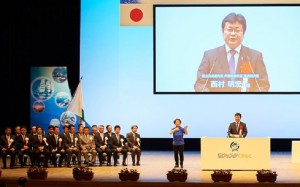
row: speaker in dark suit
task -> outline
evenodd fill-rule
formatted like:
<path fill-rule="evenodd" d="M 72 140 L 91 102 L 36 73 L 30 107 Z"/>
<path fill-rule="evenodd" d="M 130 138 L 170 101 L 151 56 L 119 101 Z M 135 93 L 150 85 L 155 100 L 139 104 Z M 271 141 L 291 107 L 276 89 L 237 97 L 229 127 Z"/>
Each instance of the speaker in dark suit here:
<path fill-rule="evenodd" d="M 242 115 L 240 113 L 236 113 L 235 116 L 235 122 L 230 123 L 230 126 L 229 124 L 227 135 L 228 133 L 228 137 L 233 138 L 244 138 L 246 137 L 248 132 L 247 128 L 246 123 L 242 122 L 241 119 Z"/>
<path fill-rule="evenodd" d="M 243 15 L 234 13 L 230 13 L 223 19 L 222 26 L 222 31 L 225 44 L 217 48 L 205 51 L 201 62 L 197 72 L 197 79 L 194 88 L 196 92 L 268 92 L 270 87 L 267 70 L 263 60 L 262 53 L 244 46 L 242 43 L 246 29 L 246 21 Z M 244 74 L 250 74 L 254 76 L 249 78 L 240 77 Z"/>

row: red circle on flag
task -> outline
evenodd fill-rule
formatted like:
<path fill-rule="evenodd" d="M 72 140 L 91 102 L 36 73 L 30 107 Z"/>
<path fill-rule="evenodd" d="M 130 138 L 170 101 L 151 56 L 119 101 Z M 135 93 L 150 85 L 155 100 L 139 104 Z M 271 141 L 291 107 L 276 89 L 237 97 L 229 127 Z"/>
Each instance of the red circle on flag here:
<path fill-rule="evenodd" d="M 130 13 L 130 17 L 132 21 L 136 22 L 140 21 L 143 17 L 143 13 L 140 9 L 136 8 L 135 8 L 131 10 Z"/>

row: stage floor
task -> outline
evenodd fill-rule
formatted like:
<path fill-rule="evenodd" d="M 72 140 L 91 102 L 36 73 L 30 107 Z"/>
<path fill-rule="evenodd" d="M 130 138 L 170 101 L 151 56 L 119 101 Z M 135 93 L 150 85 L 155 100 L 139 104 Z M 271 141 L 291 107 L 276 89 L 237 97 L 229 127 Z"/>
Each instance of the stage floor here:
<path fill-rule="evenodd" d="M 139 183 L 148 182 L 169 183 L 166 177 L 166 173 L 174 167 L 173 151 L 143 151 L 141 157 L 141 166 L 132 166 L 131 157 L 128 160 L 128 169 L 136 169 L 140 174 Z M 271 170 L 276 171 L 278 175 L 276 183 L 285 184 L 298 184 L 300 187 L 300 164 L 293 164 L 291 161 L 291 152 L 271 152 Z M 187 183 L 194 183 L 198 184 L 205 183 L 213 183 L 211 176 L 212 171 L 201 171 L 200 152 L 192 151 L 185 151 L 184 154 L 185 158 L 184 163 L 184 168 L 187 169 L 188 175 Z M 92 168 L 94 172 L 94 177 L 91 181 L 98 182 L 119 182 L 118 174 L 124 166 L 104 166 L 100 167 L 96 166 Z M 48 178 L 44 181 L 74 181 L 72 174 L 72 168 L 54 168 L 50 167 L 48 170 Z M 238 183 L 252 184 L 257 183 L 256 176 L 256 171 L 232 171 L 232 177 L 231 184 Z M 28 168 L 16 168 L 14 169 L 8 169 L 2 170 L 1 180 L 16 180 L 20 177 L 26 177 L 26 172 Z"/>

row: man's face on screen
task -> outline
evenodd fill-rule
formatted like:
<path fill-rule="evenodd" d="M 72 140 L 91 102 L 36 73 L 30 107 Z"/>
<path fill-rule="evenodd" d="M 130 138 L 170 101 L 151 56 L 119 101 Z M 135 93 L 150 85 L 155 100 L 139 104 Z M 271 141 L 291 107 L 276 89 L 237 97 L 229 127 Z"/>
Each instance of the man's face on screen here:
<path fill-rule="evenodd" d="M 243 29 L 242 24 L 241 24 L 238 22 L 232 23 L 226 22 L 225 25 L 223 32 L 223 38 L 226 44 L 232 49 L 234 49 L 242 43 L 244 35 L 243 33 Z"/>

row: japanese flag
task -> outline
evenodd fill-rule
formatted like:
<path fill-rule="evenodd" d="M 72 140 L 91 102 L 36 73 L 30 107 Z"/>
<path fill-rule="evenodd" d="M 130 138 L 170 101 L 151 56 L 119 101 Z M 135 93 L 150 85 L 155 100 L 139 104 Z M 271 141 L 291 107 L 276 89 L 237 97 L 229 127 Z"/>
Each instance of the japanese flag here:
<path fill-rule="evenodd" d="M 145 4 L 121 4 L 120 7 L 120 25 L 123 26 L 152 26 L 153 20 L 153 4 L 149 3 Z"/>

